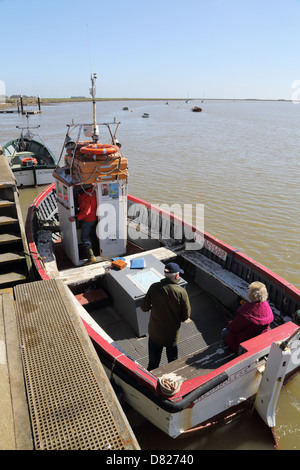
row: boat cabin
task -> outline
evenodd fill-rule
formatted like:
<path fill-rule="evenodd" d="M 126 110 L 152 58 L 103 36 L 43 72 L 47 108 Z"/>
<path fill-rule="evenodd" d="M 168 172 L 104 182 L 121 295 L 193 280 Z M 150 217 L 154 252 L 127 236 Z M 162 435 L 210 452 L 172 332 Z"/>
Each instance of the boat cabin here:
<path fill-rule="evenodd" d="M 55 170 L 53 174 L 56 185 L 56 190 L 62 243 L 64 251 L 76 267 L 85 263 L 79 249 L 81 241 L 80 232 L 80 222 L 69 220 L 75 217 L 78 211 L 78 197 L 81 192 L 87 192 L 87 186 L 93 186 L 91 193 L 95 191 L 97 202 L 97 212 L 98 222 L 96 230 L 98 245 L 95 249 L 102 260 L 120 256 L 126 254 L 127 230 L 127 189 L 128 167 L 127 159 L 121 155 L 115 136 L 111 130 L 111 125 L 119 126 L 117 122 L 102 124 L 109 130 L 112 140 L 112 144 L 106 145 L 94 140 L 80 140 L 81 130 L 86 138 L 91 136 L 91 125 L 80 125 L 70 126 L 66 138 L 64 148 L 64 166 Z M 71 139 L 70 134 L 74 129 L 78 130 L 78 135 L 75 141 Z"/>

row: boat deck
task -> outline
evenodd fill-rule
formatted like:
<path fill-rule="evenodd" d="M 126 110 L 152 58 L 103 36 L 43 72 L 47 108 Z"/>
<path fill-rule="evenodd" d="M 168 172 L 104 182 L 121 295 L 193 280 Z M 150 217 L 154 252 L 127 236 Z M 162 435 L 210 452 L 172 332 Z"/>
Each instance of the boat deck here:
<path fill-rule="evenodd" d="M 192 279 L 184 276 L 187 283 L 186 288 L 188 292 L 191 305 L 191 317 L 189 321 L 182 323 L 178 347 L 178 360 L 168 365 L 166 354 L 164 348 L 159 368 L 152 372 L 158 377 L 166 373 L 175 372 L 180 369 L 180 376 L 184 373 L 185 379 L 206 374 L 232 359 L 234 355 L 228 347 L 224 345 L 221 339 L 221 332 L 230 319 L 228 310 L 218 302 Z M 91 316 L 112 339 L 116 347 L 142 366 L 146 368 L 148 364 L 148 335 L 138 337 L 129 324 L 111 301 L 108 305 L 106 299 L 102 297 L 96 289 L 94 296 L 100 295 L 97 309 L 90 302 L 85 304 Z M 70 289 L 82 304 L 82 288 L 88 280 L 93 280 L 96 284 L 105 274 L 105 270 L 110 263 L 106 261 L 85 266 L 75 267 L 70 262 L 66 263 L 61 244 L 57 242 L 55 246 L 56 258 L 59 270 L 55 270 L 52 276 L 59 277 Z M 142 252 L 144 256 L 151 254 L 158 260 L 165 262 L 175 258 L 177 254 L 167 247 L 161 247 Z M 141 250 L 136 250 L 136 247 L 131 247 L 127 256 L 128 260 L 141 255 Z M 53 258 L 47 256 L 47 252 L 43 250 L 43 255 L 48 262 L 48 271 Z M 208 355 L 211 359 L 207 360 Z"/>
<path fill-rule="evenodd" d="M 178 360 L 168 366 L 165 350 L 163 352 L 160 367 L 152 372 L 159 377 L 163 373 L 174 371 L 177 366 L 182 368 L 180 361 L 188 361 L 185 373 L 187 378 L 191 378 L 193 374 L 202 375 L 208 373 L 210 370 L 220 366 L 221 354 L 225 363 L 234 356 L 229 349 L 220 343 L 222 329 L 226 326 L 229 318 L 226 312 L 208 295 L 196 285 L 193 281 L 188 281 L 187 288 L 191 305 L 191 318 L 189 321 L 182 323 L 178 347 Z M 89 313 L 93 318 L 106 332 L 114 341 L 117 346 L 134 360 L 144 367 L 148 366 L 148 335 L 137 337 L 126 321 L 116 309 L 113 305 L 107 305 Z M 203 366 L 203 371 L 199 370 L 199 366 L 200 356 L 206 357 L 208 353 L 207 348 L 210 347 L 209 354 L 212 354 L 211 349 L 220 350 L 218 354 L 220 354 L 217 361 L 212 360 Z M 196 367 L 191 366 L 192 362 L 198 363 Z"/>
<path fill-rule="evenodd" d="M 182 323 L 178 347 L 178 360 L 168 366 L 165 348 L 163 352 L 160 367 L 152 373 L 158 376 L 168 372 L 174 371 L 177 366 L 182 369 L 182 361 L 186 361 L 186 378 L 191 378 L 193 374 L 200 375 L 205 374 L 221 365 L 221 361 L 226 362 L 233 358 L 233 354 L 221 341 L 221 331 L 227 325 L 229 318 L 228 311 L 196 284 L 194 280 L 184 276 L 187 281 L 186 288 L 188 292 L 191 305 L 191 317 L 189 321 Z M 116 347 L 142 366 L 146 368 L 148 364 L 148 335 L 138 337 L 121 313 L 112 302 L 108 303 L 107 298 L 101 296 L 96 289 L 94 296 L 98 299 L 97 308 L 94 308 L 92 302 L 84 305 L 91 316 L 112 339 Z M 76 268 L 69 263 L 66 267 L 60 243 L 55 245 L 57 262 L 60 269 L 53 274 L 69 286 L 71 290 L 81 303 L 86 294 L 82 294 L 82 288 L 88 280 L 93 280 L 96 284 L 105 274 L 105 269 L 110 264 L 106 261 Z M 176 257 L 176 253 L 166 247 L 162 247 L 142 252 L 144 256 L 151 254 L 158 260 L 166 262 Z M 218 351 L 218 357 L 211 360 L 208 365 L 203 366 L 203 371 L 199 370 L 200 353 L 204 358 L 208 354 L 212 355 L 214 351 Z M 128 254 L 128 259 L 141 256 L 140 249 L 136 254 L 132 248 L 132 254 Z M 46 250 L 42 255 L 47 257 Z M 47 260 L 51 263 L 51 257 Z M 63 266 L 68 269 L 61 269 Z M 196 365 L 192 365 L 193 361 Z"/>

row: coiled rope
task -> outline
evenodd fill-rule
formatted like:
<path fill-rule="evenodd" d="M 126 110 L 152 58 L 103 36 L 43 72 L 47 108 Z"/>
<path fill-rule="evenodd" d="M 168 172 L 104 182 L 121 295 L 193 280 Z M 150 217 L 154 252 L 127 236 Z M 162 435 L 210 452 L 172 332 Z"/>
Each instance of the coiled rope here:
<path fill-rule="evenodd" d="M 181 385 L 183 381 L 182 377 L 175 376 L 177 375 L 173 373 L 169 374 L 165 374 L 161 377 L 158 379 L 160 388 L 163 394 L 167 396 L 172 396 L 179 392 Z"/>

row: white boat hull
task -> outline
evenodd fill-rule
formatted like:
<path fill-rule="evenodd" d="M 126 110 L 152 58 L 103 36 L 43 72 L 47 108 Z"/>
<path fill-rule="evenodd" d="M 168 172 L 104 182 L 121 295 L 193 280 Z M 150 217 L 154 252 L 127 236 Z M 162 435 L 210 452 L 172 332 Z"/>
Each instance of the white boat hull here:
<path fill-rule="evenodd" d="M 12 171 L 16 179 L 18 187 L 35 186 L 45 185 L 50 184 L 54 181 L 53 174 L 53 168 L 47 168 L 43 169 L 38 169 L 34 170 L 32 169 Z"/>
<path fill-rule="evenodd" d="M 192 433 L 218 422 L 218 416 L 220 421 L 233 416 L 240 411 L 248 411 L 254 408 L 255 398 L 259 391 L 263 375 L 261 371 L 264 367 L 265 361 L 262 357 L 262 354 L 267 356 L 271 347 L 250 356 L 245 361 L 240 361 L 228 368 L 227 372 L 228 378 L 205 393 L 195 400 L 192 404 L 177 411 L 168 411 L 164 409 L 141 392 L 116 375 L 112 375 L 111 369 L 105 367 L 106 373 L 122 391 L 123 399 L 134 409 L 143 416 L 155 426 L 168 435 L 173 438 Z M 273 418 L 273 409 L 267 409 L 264 416 L 260 413 L 266 424 L 270 427 L 269 423 L 274 423 Z M 295 370 L 295 364 L 291 363 L 287 373 Z"/>

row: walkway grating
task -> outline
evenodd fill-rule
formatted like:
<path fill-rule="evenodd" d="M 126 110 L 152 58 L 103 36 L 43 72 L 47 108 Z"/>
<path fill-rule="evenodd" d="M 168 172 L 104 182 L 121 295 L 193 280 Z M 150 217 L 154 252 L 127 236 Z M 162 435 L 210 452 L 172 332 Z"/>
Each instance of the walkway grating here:
<path fill-rule="evenodd" d="M 18 285 L 14 288 L 17 318 L 18 322 L 22 357 L 33 436 L 36 449 L 58 450 L 93 449 L 128 450 L 138 450 L 139 446 L 108 380 L 103 368 L 77 313 L 68 288 L 60 280 L 47 280 Z"/>

